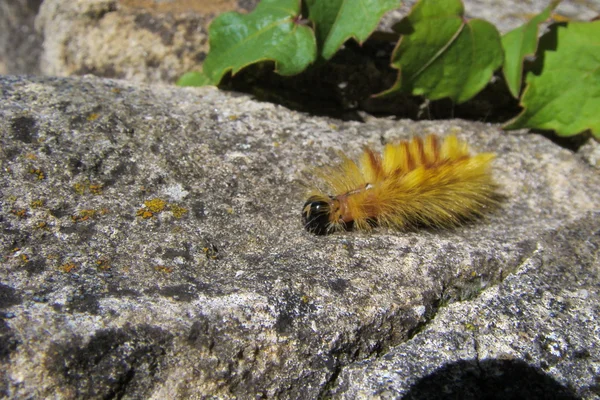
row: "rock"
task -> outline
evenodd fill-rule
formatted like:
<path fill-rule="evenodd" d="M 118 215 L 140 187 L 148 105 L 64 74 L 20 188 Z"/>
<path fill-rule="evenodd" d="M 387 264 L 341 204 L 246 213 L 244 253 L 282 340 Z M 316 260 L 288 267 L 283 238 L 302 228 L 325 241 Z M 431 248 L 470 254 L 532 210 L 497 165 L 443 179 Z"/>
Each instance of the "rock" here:
<path fill-rule="evenodd" d="M 598 322 L 597 282 L 600 181 L 597 171 L 577 156 L 538 135 L 506 134 L 495 125 L 454 120 L 421 122 L 372 119 L 363 124 L 315 117 L 212 88 L 194 89 L 140 85 L 98 78 L 33 78 L 0 76 L 0 143 L 2 210 L 0 289 L 0 390 L 6 397 L 127 398 L 249 397 L 312 398 L 324 395 L 348 396 L 387 389 L 391 393 L 406 393 L 410 384 L 448 363 L 509 359 L 522 368 L 540 368 L 536 373 L 568 385 L 574 393 L 587 396 L 594 391 L 590 377 L 597 366 L 598 350 L 590 338 Z M 305 200 L 304 173 L 317 165 L 336 163 L 335 148 L 357 157 L 365 143 L 381 149 L 381 143 L 418 134 L 451 132 L 468 141 L 474 150 L 497 152 L 494 173 L 505 199 L 500 211 L 455 230 L 399 232 L 376 228 L 372 233 L 348 232 L 319 238 L 303 230 L 299 212 Z M 415 377 L 405 374 L 379 385 L 379 365 L 397 366 L 410 351 Z M 578 366 L 569 373 L 566 365 L 576 360 Z M 354 377 L 362 370 L 369 372 L 362 380 Z"/>
<path fill-rule="evenodd" d="M 462 398 L 511 399 L 564 399 L 597 398 L 600 393 L 597 382 L 600 371 L 598 367 L 600 356 L 597 345 L 600 326 L 599 320 L 598 295 L 600 235 L 598 229 L 600 213 L 596 212 L 587 219 L 568 224 L 554 231 L 538 242 L 537 248 L 519 270 L 507 277 L 501 284 L 482 293 L 478 298 L 442 308 L 430 325 L 411 340 L 398 346 L 382 357 L 355 364 L 342 370 L 329 395 L 335 398 L 381 398 L 432 399 Z"/>
<path fill-rule="evenodd" d="M 41 68 L 43 74 L 61 76 L 91 74 L 153 83 L 160 82 L 173 82 L 184 73 L 200 65 L 208 50 L 207 26 L 217 13 L 229 10 L 228 2 L 221 2 L 216 6 L 209 3 L 199 5 L 192 1 L 161 2 L 128 0 L 78 0 L 74 1 L 46 0 L 42 5 L 36 24 L 44 38 Z"/>
<path fill-rule="evenodd" d="M 34 21 L 39 9 L 42 0 L 11 0 L 0 2 L 0 74 L 40 74 L 39 60 L 41 51 L 42 37 L 35 30 L 34 25 Z"/>
<path fill-rule="evenodd" d="M 120 78 L 150 83 L 174 82 L 185 72 L 200 69 L 208 50 L 208 27 L 213 18 L 223 12 L 232 11 L 249 12 L 256 6 L 258 0 L 223 0 L 216 2 L 184 0 L 39 0 L 12 0 L 0 4 L 0 71 L 13 74 L 38 73 L 61 76 L 91 74 L 105 77 Z M 467 18 L 481 18 L 491 21 L 502 33 L 515 28 L 546 7 L 548 0 L 506 2 L 483 0 L 464 0 Z M 574 20 L 590 20 L 599 13 L 596 0 L 575 1 L 562 1 L 556 12 L 564 18 Z M 398 10 L 388 13 L 380 25 L 380 29 L 387 30 L 407 14 L 415 1 L 404 1 Z M 36 23 L 38 34 L 33 29 L 33 19 L 38 12 Z"/>

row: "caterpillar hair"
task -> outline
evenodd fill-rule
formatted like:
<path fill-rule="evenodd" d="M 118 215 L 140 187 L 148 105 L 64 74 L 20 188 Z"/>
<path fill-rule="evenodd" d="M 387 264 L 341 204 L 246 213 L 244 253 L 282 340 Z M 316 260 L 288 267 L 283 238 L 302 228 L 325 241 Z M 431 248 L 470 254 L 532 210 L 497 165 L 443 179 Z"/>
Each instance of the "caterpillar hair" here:
<path fill-rule="evenodd" d="M 480 216 L 497 205 L 496 185 L 491 176 L 490 165 L 495 156 L 492 152 L 470 155 L 467 144 L 451 135 L 442 140 L 432 134 L 423 139 L 415 136 L 412 140 L 386 145 L 381 155 L 366 147 L 358 164 L 341 153 L 342 163 L 335 167 L 327 167 L 314 173 L 326 184 L 329 194 L 313 189 L 301 212 L 306 230 L 321 235 L 354 227 L 360 230 L 369 230 L 375 225 L 401 229 L 411 228 L 423 225 L 438 228 L 449 228 L 457 226 L 467 220 Z"/>

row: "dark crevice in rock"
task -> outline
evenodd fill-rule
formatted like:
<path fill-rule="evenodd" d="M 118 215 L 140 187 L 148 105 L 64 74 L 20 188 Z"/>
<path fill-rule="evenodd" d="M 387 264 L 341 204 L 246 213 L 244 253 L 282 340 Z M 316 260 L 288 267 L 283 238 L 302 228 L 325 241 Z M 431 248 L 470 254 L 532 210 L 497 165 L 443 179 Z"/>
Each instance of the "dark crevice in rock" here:
<path fill-rule="evenodd" d="M 337 364 L 329 377 L 323 385 L 320 391 L 315 398 L 320 399 L 327 399 L 331 397 L 331 390 L 336 386 L 337 380 L 342 370 L 342 366 Z"/>

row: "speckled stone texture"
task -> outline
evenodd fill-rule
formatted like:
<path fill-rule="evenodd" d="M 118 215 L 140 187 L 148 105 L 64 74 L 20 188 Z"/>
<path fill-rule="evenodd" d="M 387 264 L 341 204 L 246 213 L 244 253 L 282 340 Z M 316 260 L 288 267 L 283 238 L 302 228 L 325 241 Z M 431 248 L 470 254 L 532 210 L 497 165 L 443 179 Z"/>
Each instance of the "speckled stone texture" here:
<path fill-rule="evenodd" d="M 441 368 L 459 368 L 452 373 L 489 374 L 507 363 L 532 373 L 544 384 L 591 399 L 598 394 L 598 251 L 600 176 L 585 158 L 536 135 L 503 133 L 498 126 L 457 120 L 421 122 L 372 119 L 363 124 L 316 117 L 213 88 L 195 89 L 139 85 L 97 78 L 32 78 L 1 76 L 0 81 L 0 192 L 2 196 L 0 250 L 0 393 L 9 398 L 247 398 L 256 397 L 301 398 L 399 395 Z M 493 170 L 505 200 L 500 211 L 456 230 L 401 232 L 378 229 L 370 233 L 347 232 L 319 238 L 304 231 L 299 213 L 305 200 L 304 171 L 337 161 L 336 149 L 355 157 L 367 143 L 380 150 L 382 143 L 424 133 L 455 134 L 469 142 L 474 150 L 497 152 Z"/>

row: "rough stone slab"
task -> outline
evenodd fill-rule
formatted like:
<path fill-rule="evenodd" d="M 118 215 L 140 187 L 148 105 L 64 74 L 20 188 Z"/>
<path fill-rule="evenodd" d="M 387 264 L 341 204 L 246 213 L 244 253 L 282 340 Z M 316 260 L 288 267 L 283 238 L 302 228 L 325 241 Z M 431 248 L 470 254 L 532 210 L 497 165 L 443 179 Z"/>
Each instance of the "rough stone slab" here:
<path fill-rule="evenodd" d="M 365 361 L 344 369 L 331 392 L 333 398 L 395 398 L 420 399 L 465 398 L 594 399 L 599 397 L 600 355 L 598 340 L 600 333 L 599 281 L 600 213 L 596 212 L 587 219 L 566 225 L 548 235 L 519 271 L 509 276 L 499 285 L 485 291 L 475 300 L 452 304 L 439 312 L 432 324 L 411 340 L 396 347 L 380 359 Z"/>
<path fill-rule="evenodd" d="M 389 348 L 420 339 L 437 312 L 468 303 L 452 304 L 455 300 L 498 299 L 489 313 L 502 313 L 501 300 L 511 294 L 497 291 L 526 272 L 535 284 L 545 277 L 529 266 L 553 236 L 581 227 L 597 233 L 600 175 L 580 157 L 537 135 L 503 133 L 498 126 L 454 120 L 429 122 L 371 120 L 366 123 L 344 122 L 308 115 L 215 89 L 181 89 L 164 86 L 138 86 L 118 81 L 89 78 L 30 78 L 1 76 L 0 81 L 0 191 L 2 195 L 0 250 L 3 258 L 0 270 L 0 392 L 11 398 L 103 398 L 109 396 L 164 398 L 259 396 L 311 399 L 336 388 L 351 364 L 388 353 Z M 336 162 L 335 149 L 356 157 L 366 143 L 380 149 L 382 143 L 424 133 L 457 134 L 478 151 L 496 151 L 495 176 L 507 199 L 498 213 L 453 231 L 398 232 L 378 229 L 371 233 L 352 232 L 317 238 L 303 230 L 300 213 L 304 200 L 303 173 L 320 164 Z M 568 249 L 588 249 L 594 235 L 584 233 L 557 241 Z M 597 267 L 597 258 L 578 258 L 580 264 L 561 263 L 564 275 Z M 581 326 L 564 324 L 557 338 L 574 336 Z M 589 287 L 590 318 L 597 318 L 597 299 Z M 471 333 L 459 358 L 472 359 Z M 585 379 L 568 383 L 579 390 L 588 384 Z M 473 318 L 468 321 L 482 331 L 489 328 Z M 588 348 L 589 360 L 597 363 L 596 349 Z M 568 257 L 557 250 L 542 257 Z"/>

